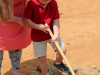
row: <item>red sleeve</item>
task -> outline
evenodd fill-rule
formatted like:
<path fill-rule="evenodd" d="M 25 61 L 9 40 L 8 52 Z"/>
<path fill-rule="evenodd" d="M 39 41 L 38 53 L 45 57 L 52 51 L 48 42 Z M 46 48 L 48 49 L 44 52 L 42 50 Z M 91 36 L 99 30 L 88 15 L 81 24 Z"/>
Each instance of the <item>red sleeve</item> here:
<path fill-rule="evenodd" d="M 33 8 L 34 4 L 33 1 L 30 0 L 27 5 L 24 13 L 23 17 L 30 19 L 32 18 Z"/>
<path fill-rule="evenodd" d="M 54 15 L 53 19 L 59 19 L 60 17 L 59 13 L 58 8 L 57 2 L 55 0 L 54 7 Z"/>

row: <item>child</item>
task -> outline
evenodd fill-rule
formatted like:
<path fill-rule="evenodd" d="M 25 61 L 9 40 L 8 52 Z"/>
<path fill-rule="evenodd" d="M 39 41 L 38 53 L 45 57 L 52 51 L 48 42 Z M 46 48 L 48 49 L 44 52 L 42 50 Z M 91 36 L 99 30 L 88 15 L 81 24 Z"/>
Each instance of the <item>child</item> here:
<path fill-rule="evenodd" d="M 7 1 L 12 1 L 10 0 L 0 0 L 1 3 L 1 1 L 4 2 L 2 7 L 2 5 L 0 5 L 0 18 L 1 18 L 0 21 L 3 21 L 2 22 L 2 23 L 0 22 L 0 75 L 1 75 L 1 68 L 3 57 L 3 53 L 4 51 L 8 51 L 9 52 L 9 56 L 11 61 L 12 67 L 12 74 L 15 75 L 21 75 L 21 73 L 19 71 L 20 59 L 21 61 L 22 48 L 24 48 L 28 46 L 31 42 L 30 34 L 31 30 L 29 28 L 25 28 L 20 25 L 23 25 L 23 21 L 22 17 L 26 4 L 26 2 L 29 0 L 13 0 L 14 15 L 15 16 L 11 18 L 13 19 L 8 20 L 8 18 L 4 20 L 5 17 L 8 17 L 6 16 L 4 16 L 8 13 L 4 13 L 5 15 L 1 16 L 1 14 L 3 14 L 3 12 L 1 10 L 5 11 L 7 8 L 7 10 L 10 8 L 6 7 L 6 9 L 3 8 L 7 5 L 4 4 L 7 4 Z M 3 26 L 2 24 L 3 22 L 4 24 L 6 22 L 6 25 L 7 26 Z M 11 22 L 16 22 L 14 23 L 9 23 Z M 5 21 L 9 21 L 10 22 L 7 22 Z"/>
<path fill-rule="evenodd" d="M 52 45 L 55 50 L 56 50 L 55 48 L 54 41 L 57 40 L 57 42 L 59 37 L 59 44 L 64 54 L 66 53 L 66 48 L 60 36 L 59 35 L 59 18 L 60 18 L 58 10 L 57 4 L 55 0 L 30 0 L 28 4 L 24 13 L 24 25 L 25 25 L 32 28 L 31 34 L 31 38 L 33 41 L 34 49 L 35 57 L 38 57 L 39 65 L 41 69 L 43 75 L 49 75 L 46 61 L 46 52 L 47 42 L 48 42 Z M 63 74 L 70 73 L 69 69 L 63 64 L 62 59 L 63 59 L 59 51 L 57 49 L 57 52 L 56 59 L 54 63 L 54 67 L 61 71 Z M 48 30 L 46 30 L 46 26 L 42 26 L 45 25 L 45 23 L 47 23 L 54 34 L 55 38 L 54 40 L 53 38 L 51 42 L 51 38 L 49 34 L 48 35 Z"/>

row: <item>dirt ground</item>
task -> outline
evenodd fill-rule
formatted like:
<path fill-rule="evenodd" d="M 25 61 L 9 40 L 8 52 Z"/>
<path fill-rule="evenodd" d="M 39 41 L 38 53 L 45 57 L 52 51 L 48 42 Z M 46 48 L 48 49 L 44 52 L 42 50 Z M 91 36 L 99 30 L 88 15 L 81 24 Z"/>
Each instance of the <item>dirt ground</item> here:
<path fill-rule="evenodd" d="M 79 66 L 77 67 L 82 67 L 83 71 L 86 68 L 91 70 L 93 70 L 89 72 L 96 71 L 97 71 L 98 68 L 100 68 L 100 0 L 56 0 L 58 3 L 59 10 L 61 18 L 60 19 L 60 34 L 67 48 L 66 58 L 67 58 L 69 62 L 72 67 Z M 27 48 L 23 49 L 22 59 L 21 60 L 20 69 L 21 73 L 24 73 L 32 71 L 36 68 L 37 62 L 37 58 L 34 57 L 34 54 L 32 42 Z M 8 52 L 5 52 L 4 55 L 4 60 L 3 62 L 1 72 L 2 70 L 2 75 L 11 75 L 11 64 L 8 56 Z M 54 62 L 56 53 L 54 52 L 52 47 L 48 44 L 47 59 L 47 60 L 51 65 Z M 96 69 L 91 68 L 94 66 Z M 81 73 L 80 75 L 82 75 Z M 93 75 L 95 75 L 94 73 Z M 99 73 L 98 75 L 100 75 Z"/>

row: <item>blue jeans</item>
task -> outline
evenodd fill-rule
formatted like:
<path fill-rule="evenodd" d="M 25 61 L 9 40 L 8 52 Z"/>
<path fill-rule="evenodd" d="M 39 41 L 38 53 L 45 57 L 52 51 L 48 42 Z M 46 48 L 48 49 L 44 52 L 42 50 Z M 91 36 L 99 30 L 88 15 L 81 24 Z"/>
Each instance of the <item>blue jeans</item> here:
<path fill-rule="evenodd" d="M 9 55 L 11 62 L 13 71 L 14 70 L 19 70 L 20 61 L 22 53 L 22 49 L 17 49 L 19 50 L 9 50 L 8 53 L 9 51 Z M 0 70 L 1 68 L 3 57 L 3 51 L 0 51 Z"/>

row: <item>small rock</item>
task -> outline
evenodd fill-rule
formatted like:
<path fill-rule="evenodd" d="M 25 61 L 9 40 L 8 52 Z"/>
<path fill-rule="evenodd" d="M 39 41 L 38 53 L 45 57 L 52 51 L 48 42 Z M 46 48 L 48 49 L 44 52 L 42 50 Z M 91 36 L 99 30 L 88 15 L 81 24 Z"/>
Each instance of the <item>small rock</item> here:
<path fill-rule="evenodd" d="M 90 66 L 94 69 L 98 68 L 95 66 L 94 66 Z"/>
<path fill-rule="evenodd" d="M 70 43 L 67 43 L 68 46 Z"/>

